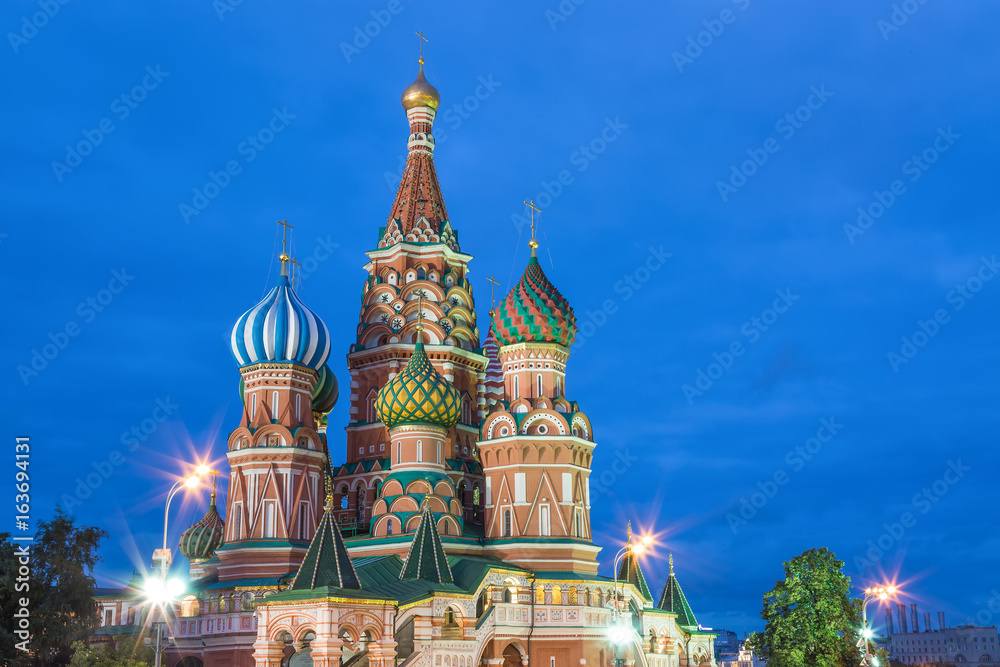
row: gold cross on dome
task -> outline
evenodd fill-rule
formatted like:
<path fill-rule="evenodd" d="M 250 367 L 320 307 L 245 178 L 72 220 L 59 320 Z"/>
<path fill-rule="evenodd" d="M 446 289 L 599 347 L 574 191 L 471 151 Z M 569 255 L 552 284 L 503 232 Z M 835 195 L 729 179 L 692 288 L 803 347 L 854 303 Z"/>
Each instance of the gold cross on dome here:
<path fill-rule="evenodd" d="M 419 58 L 419 63 L 422 64 L 424 63 L 422 52 L 422 48 L 424 43 L 429 41 L 424 35 L 421 31 L 415 31 L 415 35 L 416 33 L 420 39 L 419 44 L 420 49 Z"/>
<path fill-rule="evenodd" d="M 297 273 L 296 268 L 301 269 L 302 265 L 298 262 L 296 258 L 291 258 L 290 262 L 293 266 L 291 280 L 291 284 L 293 289 L 295 288 L 296 282 Z"/>

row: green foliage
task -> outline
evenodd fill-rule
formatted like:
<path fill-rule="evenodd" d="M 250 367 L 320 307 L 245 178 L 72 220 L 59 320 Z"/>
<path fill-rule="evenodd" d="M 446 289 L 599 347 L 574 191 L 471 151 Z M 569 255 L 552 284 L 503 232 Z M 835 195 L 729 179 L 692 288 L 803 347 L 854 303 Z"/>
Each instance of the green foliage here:
<path fill-rule="evenodd" d="M 155 663 L 155 651 L 133 638 L 117 636 L 112 638 L 112 644 L 107 644 L 95 647 L 89 647 L 81 641 L 73 644 L 74 653 L 69 663 L 69 667 L 147 667 Z"/>
<path fill-rule="evenodd" d="M 75 525 L 75 519 L 57 506 L 55 515 L 51 521 L 39 521 L 30 556 L 30 574 L 27 591 L 14 592 L 10 580 L 15 578 L 19 565 L 9 534 L 0 534 L 0 658 L 0 664 L 16 667 L 29 664 L 44 666 L 68 663 L 74 642 L 90 635 L 100 622 L 94 600 L 95 582 L 91 572 L 98 559 L 97 552 L 100 540 L 108 535 L 100 528 Z M 28 654 L 16 648 L 15 624 L 12 615 L 19 597 L 27 597 L 29 601 L 31 639 Z"/>
<path fill-rule="evenodd" d="M 861 626 L 861 601 L 850 597 L 850 578 L 842 573 L 843 563 L 826 548 L 808 550 L 784 564 L 785 580 L 776 582 L 774 588 L 764 596 L 761 615 L 766 623 L 765 632 L 751 634 L 748 644 L 758 656 L 767 660 L 769 667 L 856 667 L 860 660 L 857 629 Z"/>

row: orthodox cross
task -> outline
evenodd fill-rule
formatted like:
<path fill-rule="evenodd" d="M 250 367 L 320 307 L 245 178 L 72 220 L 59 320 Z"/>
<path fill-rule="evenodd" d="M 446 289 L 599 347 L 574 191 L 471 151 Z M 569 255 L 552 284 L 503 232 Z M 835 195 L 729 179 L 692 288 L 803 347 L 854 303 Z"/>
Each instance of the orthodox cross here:
<path fill-rule="evenodd" d="M 422 52 L 423 43 L 429 41 L 424 35 L 421 31 L 415 31 L 415 34 L 417 34 L 420 40 L 419 43 L 420 50 L 419 55 L 419 63 L 422 64 L 424 63 Z"/>
<path fill-rule="evenodd" d="M 301 268 L 302 265 L 298 262 L 296 258 L 291 258 L 290 262 L 293 266 L 292 272 L 291 283 L 293 289 L 295 288 L 296 282 L 297 272 L 295 267 Z"/>
<path fill-rule="evenodd" d="M 525 201 L 524 204 L 528 206 L 531 210 L 531 225 L 532 239 L 535 235 L 535 211 L 540 213 L 540 209 L 536 206 L 533 200 L 529 201 Z"/>
<path fill-rule="evenodd" d="M 491 283 L 491 309 L 495 309 L 495 288 L 500 284 L 495 278 L 495 276 L 491 276 L 486 279 Z"/>
<path fill-rule="evenodd" d="M 283 253 L 287 253 L 287 236 L 288 230 L 293 229 L 293 226 L 287 223 L 287 220 L 280 221 L 276 221 L 276 224 L 281 226 L 284 228 L 282 234 Z"/>

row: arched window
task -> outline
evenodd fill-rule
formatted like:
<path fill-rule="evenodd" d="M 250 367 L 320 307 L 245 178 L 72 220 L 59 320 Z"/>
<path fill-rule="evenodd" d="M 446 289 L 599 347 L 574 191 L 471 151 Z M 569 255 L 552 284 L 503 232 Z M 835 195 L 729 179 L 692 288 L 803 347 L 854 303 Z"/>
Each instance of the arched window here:
<path fill-rule="evenodd" d="M 557 397 L 562 395 L 561 384 L 561 378 L 557 376 L 555 382 L 555 394 Z"/>
<path fill-rule="evenodd" d="M 535 604 L 545 604 L 545 591 L 544 586 L 538 585 L 535 590 Z"/>
<path fill-rule="evenodd" d="M 367 398 L 367 419 L 368 423 L 374 423 L 378 421 L 378 416 L 376 406 L 378 392 L 373 388 L 370 392 Z"/>
<path fill-rule="evenodd" d="M 416 458 L 417 462 L 422 462 L 422 441 L 418 440 L 417 443 Z"/>
<path fill-rule="evenodd" d="M 278 392 L 274 391 L 272 394 L 272 401 L 271 408 L 272 416 L 271 414 L 272 419 L 278 419 Z"/>
<path fill-rule="evenodd" d="M 519 377 L 515 375 L 513 378 L 513 398 L 515 399 L 519 398 Z"/>
<path fill-rule="evenodd" d="M 562 604 L 562 591 L 560 586 L 556 585 L 552 589 L 552 604 Z"/>
<path fill-rule="evenodd" d="M 264 537 L 267 538 L 271 538 L 275 537 L 275 511 L 276 509 L 274 501 L 265 501 L 265 514 Z"/>
<path fill-rule="evenodd" d="M 512 603 L 512 595 L 510 587 L 505 587 L 503 593 L 503 602 L 508 603 Z"/>
<path fill-rule="evenodd" d="M 539 397 L 543 396 L 543 379 L 541 374 L 536 374 L 537 394 L 538 398 Z"/>
<path fill-rule="evenodd" d="M 449 521 L 445 520 L 444 522 L 443 529 L 443 534 L 445 535 L 449 535 Z"/>
<path fill-rule="evenodd" d="M 510 510 L 504 510 L 503 517 L 503 537 L 511 537 L 511 514 Z"/>
<path fill-rule="evenodd" d="M 417 269 L 416 276 L 417 280 L 422 280 L 426 279 L 426 273 L 425 269 L 421 267 Z"/>
<path fill-rule="evenodd" d="M 387 520 L 387 535 L 390 536 L 393 534 L 393 523 L 392 519 L 388 519 L 390 520 Z"/>
<path fill-rule="evenodd" d="M 397 464 L 401 462 L 401 442 L 397 442 L 396 457 L 396 462 Z"/>
<path fill-rule="evenodd" d="M 251 399 L 251 419 L 255 418 L 256 409 L 257 405 L 257 394 L 253 392 Z"/>
<path fill-rule="evenodd" d="M 296 394 L 296 419 L 301 422 L 301 394 Z"/>

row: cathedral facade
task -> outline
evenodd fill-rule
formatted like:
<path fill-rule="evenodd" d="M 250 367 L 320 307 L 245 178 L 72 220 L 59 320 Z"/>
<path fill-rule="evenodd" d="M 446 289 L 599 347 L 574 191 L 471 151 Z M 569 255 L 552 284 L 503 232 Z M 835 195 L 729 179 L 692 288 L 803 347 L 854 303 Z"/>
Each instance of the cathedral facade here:
<path fill-rule="evenodd" d="M 341 394 L 330 364 L 332 343 L 326 324 L 297 296 L 289 271 L 292 259 L 282 251 L 277 285 L 235 323 L 230 344 L 241 376 L 242 416 L 228 438 L 228 481 L 224 517 L 213 500 L 207 515 L 183 533 L 180 548 L 190 562 L 190 585 L 169 623 L 165 663 L 172 667 L 395 666 L 460 667 L 622 665 L 653 667 L 714 666 L 713 634 L 701 631 L 672 569 L 659 598 L 647 586 L 630 532 L 615 578 L 598 575 L 598 546 L 592 542 L 590 472 L 596 449 L 594 426 L 580 405 L 570 399 L 568 361 L 577 326 L 571 306 L 542 270 L 532 237 L 530 257 L 519 282 L 490 313 L 488 332 L 481 336 L 467 255 L 448 215 L 434 165 L 433 125 L 441 97 L 424 76 L 422 58 L 419 75 L 401 97 L 409 125 L 408 160 L 387 222 L 367 252 L 357 333 L 347 352 L 349 418 L 343 459 L 328 448 L 327 417 Z"/>

